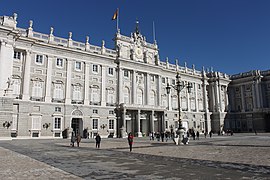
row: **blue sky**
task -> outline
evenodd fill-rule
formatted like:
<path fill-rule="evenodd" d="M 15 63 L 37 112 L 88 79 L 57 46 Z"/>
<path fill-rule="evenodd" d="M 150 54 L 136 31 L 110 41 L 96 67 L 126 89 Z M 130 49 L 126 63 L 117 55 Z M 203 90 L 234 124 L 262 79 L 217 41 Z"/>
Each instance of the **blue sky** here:
<path fill-rule="evenodd" d="M 67 38 L 69 31 L 73 31 L 73 40 L 85 42 L 85 35 L 90 36 L 90 43 L 96 45 L 101 45 L 101 41 L 105 40 L 106 44 L 105 46 L 109 48 L 114 48 L 114 44 L 112 40 L 116 31 L 116 21 L 111 20 L 113 14 L 118 7 L 120 9 L 119 24 L 122 34 L 130 36 L 130 33 L 134 31 L 136 18 L 139 20 L 141 33 L 146 37 L 147 41 L 153 42 L 153 33 L 152 29 L 153 20 L 155 23 L 156 37 L 160 51 L 160 57 L 163 61 L 167 56 L 173 64 L 177 58 L 182 66 L 186 60 L 189 67 L 195 64 L 196 69 L 200 70 L 202 66 L 229 74 L 234 74 L 248 71 L 256 69 L 263 70 L 269 69 L 270 51 L 270 1 L 266 0 L 169 0 L 167 1 L 155 0 L 75 0 L 77 1 L 49 0 L 43 1 L 37 0 L 0 0 L 0 15 L 12 15 L 15 11 L 18 15 L 18 27 L 27 28 L 30 20 L 34 21 L 33 27 L 35 32 L 50 33 L 50 27 L 54 26 L 54 35 Z"/>

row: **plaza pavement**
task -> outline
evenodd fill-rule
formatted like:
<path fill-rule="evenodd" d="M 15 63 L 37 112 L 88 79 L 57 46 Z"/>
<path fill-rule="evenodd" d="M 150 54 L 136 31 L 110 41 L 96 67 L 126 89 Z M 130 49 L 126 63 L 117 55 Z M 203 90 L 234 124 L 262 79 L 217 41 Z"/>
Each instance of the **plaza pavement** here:
<path fill-rule="evenodd" d="M 96 149 L 94 139 L 83 139 L 79 147 L 70 147 L 70 140 L 66 139 L 48 140 L 33 139 L 27 140 L 0 141 L 0 179 L 105 179 L 270 179 L 270 134 L 236 134 L 233 136 L 215 136 L 212 138 L 208 138 L 201 137 L 200 140 L 190 140 L 189 145 L 175 146 L 171 140 L 167 142 L 155 141 L 150 141 L 148 137 L 142 138 L 134 138 L 134 144 L 133 151 L 129 152 L 128 144 L 126 139 L 102 139 L 101 145 L 101 149 Z"/>

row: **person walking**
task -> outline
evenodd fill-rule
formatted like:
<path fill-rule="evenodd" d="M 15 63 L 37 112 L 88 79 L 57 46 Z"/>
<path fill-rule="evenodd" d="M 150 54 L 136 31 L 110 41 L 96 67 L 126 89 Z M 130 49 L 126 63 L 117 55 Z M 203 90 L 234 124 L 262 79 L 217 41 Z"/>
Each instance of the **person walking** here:
<path fill-rule="evenodd" d="M 98 148 L 99 150 L 100 146 L 101 138 L 99 134 L 97 134 L 96 138 L 95 136 L 96 144 L 96 148 Z"/>
<path fill-rule="evenodd" d="M 81 137 L 80 134 L 78 134 L 76 139 L 77 141 L 77 146 L 78 148 L 81 141 Z"/>
<path fill-rule="evenodd" d="M 76 138 L 74 132 L 72 132 L 71 139 L 71 147 L 74 147 L 74 142 L 75 144 Z"/>
<path fill-rule="evenodd" d="M 197 131 L 196 134 L 197 140 L 199 140 L 199 131 Z"/>
<path fill-rule="evenodd" d="M 130 150 L 130 153 L 132 151 L 133 139 L 134 138 L 131 132 L 130 134 L 129 132 L 128 137 L 128 142 Z"/>

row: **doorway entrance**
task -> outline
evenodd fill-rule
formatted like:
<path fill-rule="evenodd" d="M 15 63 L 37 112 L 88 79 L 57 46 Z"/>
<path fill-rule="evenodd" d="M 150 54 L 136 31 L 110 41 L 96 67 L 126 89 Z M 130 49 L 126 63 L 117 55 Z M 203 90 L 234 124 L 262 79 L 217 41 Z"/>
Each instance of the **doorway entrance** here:
<path fill-rule="evenodd" d="M 81 137 L 83 134 L 83 123 L 82 118 L 72 118 L 72 120 L 71 127 L 73 132 L 75 132 L 75 136 L 77 136 L 79 133 Z"/>

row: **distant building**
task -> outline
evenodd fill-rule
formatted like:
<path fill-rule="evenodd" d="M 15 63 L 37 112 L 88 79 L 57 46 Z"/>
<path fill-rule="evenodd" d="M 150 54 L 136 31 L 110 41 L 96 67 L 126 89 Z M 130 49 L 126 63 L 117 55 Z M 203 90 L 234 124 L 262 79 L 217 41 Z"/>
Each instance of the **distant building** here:
<path fill-rule="evenodd" d="M 227 116 L 227 120 L 225 122 L 225 128 L 230 129 L 236 132 L 261 132 L 270 131 L 270 70 L 266 71 L 261 71 L 255 70 L 250 72 L 242 73 L 231 76 L 231 82 L 229 86 L 229 112 Z"/>
<path fill-rule="evenodd" d="M 148 43 L 137 27 L 130 37 L 122 35 L 119 29 L 115 36 L 115 49 L 107 49 L 104 41 L 98 46 L 91 45 L 87 36 L 85 43 L 73 41 L 71 31 L 67 39 L 58 37 L 53 34 L 54 29 L 52 27 L 49 34 L 43 34 L 33 30 L 33 22 L 30 21 L 28 29 L 17 28 L 17 15 L 14 13 L 13 17 L 5 16 L 0 17 L 0 125 L 0 138 L 61 138 L 70 137 L 72 131 L 83 136 L 89 134 L 91 138 L 98 133 L 104 137 L 125 137 L 127 132 L 132 132 L 138 136 L 148 135 L 149 132 L 159 132 L 163 131 L 174 132 L 178 129 L 178 98 L 176 90 L 172 89 L 170 94 L 166 93 L 167 82 L 171 85 L 176 85 L 175 75 L 179 72 L 184 83 L 191 83 L 193 88 L 189 94 L 186 88 L 181 91 L 180 102 L 182 123 L 186 130 L 191 129 L 202 132 L 212 131 L 217 132 L 227 128 L 238 130 L 233 124 L 240 114 L 232 111 L 239 106 L 229 106 L 228 92 L 229 76 L 223 73 L 203 70 L 197 71 L 194 65 L 189 69 L 185 63 L 184 67 L 178 65 L 178 61 L 174 64 L 170 64 L 167 58 L 164 62 L 159 59 L 159 52 L 157 43 Z M 232 75 L 232 89 L 239 81 Z M 267 130 L 266 126 L 258 126 L 258 130 Z M 240 125 L 239 130 L 249 130 Z M 261 105 L 256 102 L 256 108 L 260 109 Z M 240 122 L 243 126 L 243 117 Z"/>

